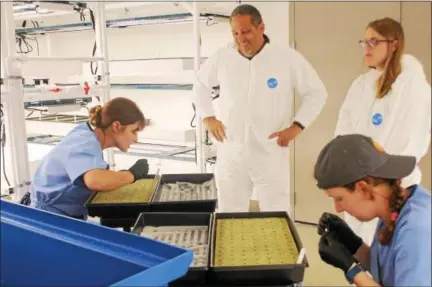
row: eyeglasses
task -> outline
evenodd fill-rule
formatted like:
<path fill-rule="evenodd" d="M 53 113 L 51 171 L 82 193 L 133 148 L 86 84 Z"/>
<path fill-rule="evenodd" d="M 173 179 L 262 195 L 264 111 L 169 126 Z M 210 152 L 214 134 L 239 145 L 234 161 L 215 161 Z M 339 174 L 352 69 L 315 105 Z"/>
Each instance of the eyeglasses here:
<path fill-rule="evenodd" d="M 379 40 L 375 38 L 372 38 L 368 40 L 360 40 L 359 43 L 362 48 L 366 48 L 366 46 L 373 49 L 381 43 L 386 42 L 390 43 L 394 41 L 395 40 Z"/>

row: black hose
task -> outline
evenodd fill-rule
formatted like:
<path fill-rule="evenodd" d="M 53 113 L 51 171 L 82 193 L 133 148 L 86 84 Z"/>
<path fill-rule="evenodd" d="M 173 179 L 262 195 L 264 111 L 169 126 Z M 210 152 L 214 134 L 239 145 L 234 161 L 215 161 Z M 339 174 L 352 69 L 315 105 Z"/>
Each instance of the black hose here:
<path fill-rule="evenodd" d="M 1 148 L 2 166 L 3 174 L 6 181 L 9 187 L 11 186 L 11 185 L 7 176 L 6 172 L 5 155 L 5 143 L 6 139 L 5 130 L 5 126 L 2 122 L 1 127 Z"/>

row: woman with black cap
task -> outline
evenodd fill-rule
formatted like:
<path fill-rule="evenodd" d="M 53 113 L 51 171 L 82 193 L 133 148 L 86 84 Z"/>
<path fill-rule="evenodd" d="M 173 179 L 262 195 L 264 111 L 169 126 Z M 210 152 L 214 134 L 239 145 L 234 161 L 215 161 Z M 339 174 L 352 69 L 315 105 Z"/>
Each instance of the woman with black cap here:
<path fill-rule="evenodd" d="M 319 188 L 324 189 L 327 195 L 334 199 L 336 212 L 347 212 L 361 221 L 368 221 L 379 217 L 379 222 L 371 247 L 367 246 L 360 237 L 355 234 L 342 219 L 333 214 L 325 213 L 320 218 L 318 232 L 321 236 L 319 244 L 319 252 L 323 261 L 343 270 L 348 281 L 357 286 L 431 286 L 431 193 L 417 184 L 406 188 L 401 187 L 401 179 L 410 174 L 416 166 L 416 157 L 389 155 L 369 137 L 354 134 L 337 137 L 324 147 L 319 156 L 315 166 L 315 176 Z M 372 273 L 372 279 L 366 272 Z"/>

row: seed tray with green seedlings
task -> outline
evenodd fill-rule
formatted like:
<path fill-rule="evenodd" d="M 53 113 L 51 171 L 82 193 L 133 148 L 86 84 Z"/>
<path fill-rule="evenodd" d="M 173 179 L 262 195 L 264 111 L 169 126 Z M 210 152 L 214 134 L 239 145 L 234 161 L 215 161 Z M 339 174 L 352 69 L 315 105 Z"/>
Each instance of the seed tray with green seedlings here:
<path fill-rule="evenodd" d="M 295 264 L 299 254 L 294 238 L 291 232 L 286 218 L 232 218 L 228 219 L 216 219 L 216 229 L 214 267 L 254 266 L 263 265 L 286 265 Z"/>
<path fill-rule="evenodd" d="M 167 202 L 184 201 L 188 201 L 209 200 L 217 198 L 215 185 L 214 178 L 201 184 L 198 184 L 187 182 L 166 183 L 162 185 L 161 191 L 155 201 L 158 202 Z"/>
<path fill-rule="evenodd" d="M 131 184 L 123 186 L 113 191 L 105 192 L 98 192 L 91 202 L 93 204 L 101 204 L 134 203 L 149 203 L 157 183 L 157 179 L 141 179 Z"/>
<path fill-rule="evenodd" d="M 180 247 L 191 250 L 194 252 L 193 262 L 190 267 L 206 267 L 208 262 L 208 254 L 209 250 L 208 241 L 208 226 L 163 226 L 157 227 L 151 226 L 147 226 L 142 229 L 141 236 L 147 237 Z"/>

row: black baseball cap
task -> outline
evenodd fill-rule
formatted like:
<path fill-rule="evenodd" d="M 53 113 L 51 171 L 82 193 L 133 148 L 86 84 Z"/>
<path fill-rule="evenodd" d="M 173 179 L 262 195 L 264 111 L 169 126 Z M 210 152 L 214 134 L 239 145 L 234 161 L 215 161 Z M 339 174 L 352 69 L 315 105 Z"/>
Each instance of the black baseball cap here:
<path fill-rule="evenodd" d="M 317 186 L 321 189 L 326 189 L 336 187 L 341 187 L 351 183 L 355 182 L 368 176 L 385 179 L 401 179 L 409 175 L 414 169 L 416 165 L 416 158 L 412 156 L 402 156 L 392 155 L 385 153 L 383 148 L 369 137 L 357 134 L 350 134 L 337 137 L 327 144 L 320 153 L 315 166 L 314 174 L 317 181 Z"/>

